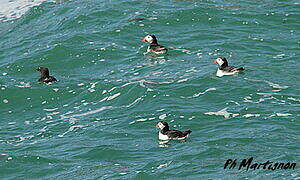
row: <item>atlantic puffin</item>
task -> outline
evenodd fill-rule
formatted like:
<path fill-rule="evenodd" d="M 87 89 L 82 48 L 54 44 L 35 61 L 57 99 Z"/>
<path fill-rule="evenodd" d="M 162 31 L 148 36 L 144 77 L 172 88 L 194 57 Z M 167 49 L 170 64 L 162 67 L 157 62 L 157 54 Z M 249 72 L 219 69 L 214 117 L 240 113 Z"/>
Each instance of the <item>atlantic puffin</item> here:
<path fill-rule="evenodd" d="M 188 136 L 192 131 L 189 130 L 187 131 L 170 130 L 167 122 L 162 121 L 157 123 L 156 128 L 158 128 L 160 129 L 159 134 L 159 139 L 162 140 L 169 140 L 173 139 L 180 140 L 187 138 Z"/>
<path fill-rule="evenodd" d="M 154 35 L 148 35 L 143 38 L 145 39 L 140 40 L 143 42 L 150 43 L 150 47 L 149 45 L 147 51 L 148 52 L 154 53 L 158 55 L 167 53 L 168 49 L 163 46 L 158 44 L 157 39 Z"/>
<path fill-rule="evenodd" d="M 56 81 L 57 81 L 55 77 L 49 75 L 49 69 L 44 67 L 40 67 L 35 70 L 39 71 L 41 74 L 41 76 L 38 81 L 40 82 L 49 83 Z"/>
<path fill-rule="evenodd" d="M 218 64 L 219 66 L 219 67 L 217 71 L 216 76 L 221 77 L 225 75 L 233 75 L 245 69 L 243 67 L 239 67 L 239 68 L 233 66 L 229 66 L 228 63 L 227 59 L 224 57 L 220 57 L 216 59 L 212 62 L 215 64 Z"/>

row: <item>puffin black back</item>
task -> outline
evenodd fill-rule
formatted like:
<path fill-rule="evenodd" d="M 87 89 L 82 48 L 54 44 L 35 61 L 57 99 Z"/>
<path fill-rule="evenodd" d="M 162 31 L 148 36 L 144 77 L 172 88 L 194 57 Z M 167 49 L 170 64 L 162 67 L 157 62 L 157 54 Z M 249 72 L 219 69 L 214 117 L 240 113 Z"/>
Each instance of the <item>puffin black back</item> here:
<path fill-rule="evenodd" d="M 52 76 L 50 76 L 49 69 L 45 67 L 39 67 L 38 69 L 37 67 L 37 72 L 38 70 L 41 74 L 41 76 L 38 81 L 40 82 L 49 83 L 50 83 L 58 80 L 54 77 Z"/>
<path fill-rule="evenodd" d="M 168 49 L 165 47 L 161 45 L 159 45 L 157 39 L 155 35 L 148 35 L 144 37 L 145 38 L 140 41 L 147 43 L 151 43 L 150 44 L 148 47 L 147 52 L 150 52 L 156 54 L 164 54 L 168 52 Z"/>

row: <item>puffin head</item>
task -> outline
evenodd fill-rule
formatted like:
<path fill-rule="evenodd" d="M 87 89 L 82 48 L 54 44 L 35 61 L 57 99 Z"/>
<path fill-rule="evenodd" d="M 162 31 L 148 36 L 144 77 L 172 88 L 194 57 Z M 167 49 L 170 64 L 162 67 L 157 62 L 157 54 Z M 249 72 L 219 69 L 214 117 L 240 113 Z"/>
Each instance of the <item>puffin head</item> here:
<path fill-rule="evenodd" d="M 227 66 L 228 66 L 228 62 L 226 58 L 224 57 L 220 57 L 216 59 L 212 62 L 215 64 L 219 64 L 217 65 L 222 66 L 223 65 L 224 67 L 224 65 Z"/>
<path fill-rule="evenodd" d="M 42 67 L 40 67 L 35 70 L 39 71 L 42 75 L 49 76 L 49 72 L 48 68 Z"/>
<path fill-rule="evenodd" d="M 156 126 L 156 128 L 162 129 L 160 130 L 167 128 L 165 129 L 169 129 L 168 123 L 163 121 L 159 122 L 158 122 Z"/>
<path fill-rule="evenodd" d="M 145 36 L 141 41 L 143 42 L 150 43 L 157 43 L 157 40 L 155 36 L 153 35 L 149 35 Z"/>

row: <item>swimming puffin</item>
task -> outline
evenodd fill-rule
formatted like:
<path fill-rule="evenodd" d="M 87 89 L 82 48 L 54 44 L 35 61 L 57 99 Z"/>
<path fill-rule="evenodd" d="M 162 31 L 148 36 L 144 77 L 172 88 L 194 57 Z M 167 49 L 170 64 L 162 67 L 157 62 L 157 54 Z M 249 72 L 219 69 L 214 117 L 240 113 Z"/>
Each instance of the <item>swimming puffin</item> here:
<path fill-rule="evenodd" d="M 160 129 L 159 134 L 159 139 L 162 140 L 169 140 L 173 139 L 180 140 L 187 138 L 188 136 L 192 131 L 189 130 L 187 131 L 170 130 L 167 122 L 162 121 L 157 123 L 156 128 L 158 128 Z"/>
<path fill-rule="evenodd" d="M 221 77 L 225 75 L 233 75 L 245 69 L 242 67 L 237 68 L 237 67 L 232 66 L 228 66 L 228 62 L 226 58 L 224 57 L 220 57 L 216 59 L 212 62 L 215 64 L 218 64 L 219 66 L 218 70 L 217 71 L 216 76 Z"/>
<path fill-rule="evenodd" d="M 145 39 L 140 40 L 143 42 L 150 43 L 150 47 L 149 45 L 147 51 L 148 52 L 154 53 L 158 55 L 167 53 L 168 49 L 163 46 L 158 44 L 157 39 L 154 35 L 148 35 L 143 38 Z"/>
<path fill-rule="evenodd" d="M 49 75 L 49 71 L 48 68 L 43 67 L 39 67 L 38 69 L 37 67 L 37 72 L 38 70 L 41 74 L 41 76 L 39 80 L 38 80 L 39 82 L 50 83 L 56 81 L 57 81 L 55 77 Z"/>

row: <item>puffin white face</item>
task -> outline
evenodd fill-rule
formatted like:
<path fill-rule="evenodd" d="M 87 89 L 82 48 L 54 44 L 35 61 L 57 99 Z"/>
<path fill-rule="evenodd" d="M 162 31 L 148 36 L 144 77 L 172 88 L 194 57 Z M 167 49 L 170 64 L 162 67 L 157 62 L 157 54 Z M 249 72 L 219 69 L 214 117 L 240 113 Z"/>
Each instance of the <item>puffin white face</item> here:
<path fill-rule="evenodd" d="M 156 128 L 162 129 L 166 126 L 164 125 L 163 125 L 160 121 L 156 126 Z"/>
<path fill-rule="evenodd" d="M 220 66 L 225 62 L 221 59 L 223 58 L 216 58 L 218 59 L 214 60 L 214 64 L 218 64 Z"/>
<path fill-rule="evenodd" d="M 152 36 L 148 35 L 145 37 L 144 38 L 142 41 L 142 42 L 146 42 L 151 43 L 153 42 L 153 40 Z"/>

